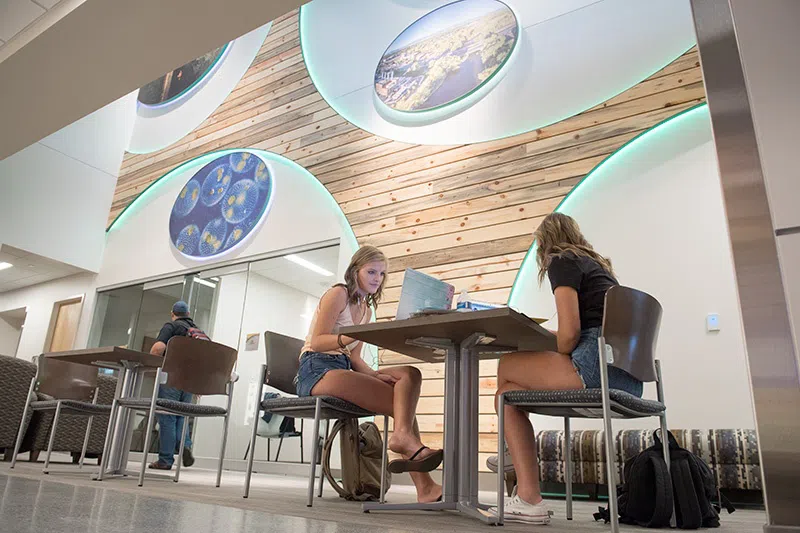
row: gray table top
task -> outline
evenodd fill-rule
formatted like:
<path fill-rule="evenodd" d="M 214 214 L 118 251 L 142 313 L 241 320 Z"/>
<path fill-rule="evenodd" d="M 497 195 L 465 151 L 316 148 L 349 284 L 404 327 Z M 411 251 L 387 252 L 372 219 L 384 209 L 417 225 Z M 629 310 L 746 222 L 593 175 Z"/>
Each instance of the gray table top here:
<path fill-rule="evenodd" d="M 112 368 L 118 368 L 122 361 L 126 361 L 137 364 L 144 367 L 157 368 L 163 364 L 163 357 L 147 353 L 114 346 L 108 347 L 90 348 L 66 351 L 46 353 L 44 356 L 58 360 L 80 364 Z"/>
<path fill-rule="evenodd" d="M 342 328 L 340 333 L 367 343 L 421 360 L 430 362 L 442 360 L 442 354 L 433 349 L 410 344 L 406 341 L 422 338 L 431 338 L 449 340 L 458 345 L 474 333 L 479 332 L 495 338 L 488 346 L 498 350 L 548 351 L 556 349 L 556 337 L 532 319 L 508 307 L 480 311 L 457 312 L 435 315 L 430 315 L 401 320 L 379 322 Z M 497 353 L 482 353 L 480 358 L 498 358 Z"/>

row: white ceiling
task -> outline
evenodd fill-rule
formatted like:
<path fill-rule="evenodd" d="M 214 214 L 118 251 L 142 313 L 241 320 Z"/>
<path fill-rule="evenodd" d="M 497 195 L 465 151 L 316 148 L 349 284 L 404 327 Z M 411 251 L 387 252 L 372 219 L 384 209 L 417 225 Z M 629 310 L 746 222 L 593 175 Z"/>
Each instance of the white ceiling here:
<path fill-rule="evenodd" d="M 10 40 L 37 21 L 63 0 L 0 0 L 0 49 Z"/>
<path fill-rule="evenodd" d="M 333 285 L 342 281 L 336 274 L 338 269 L 339 245 L 300 253 L 296 255 L 308 261 L 333 273 L 335 276 L 325 276 L 289 261 L 284 257 L 273 258 L 254 263 L 251 268 L 252 272 L 262 276 L 319 298 Z"/>
<path fill-rule="evenodd" d="M 303 0 L 229 0 L 223 3 L 216 0 L 99 0 L 90 2 L 78 0 L 0 0 L 0 40 L 13 39 L 0 47 L 0 116 L 4 119 L 0 132 L 0 159 L 7 157 L 135 90 L 166 72 L 214 48 L 239 37 L 298 7 Z"/>
<path fill-rule="evenodd" d="M 0 262 L 6 262 L 12 264 L 11 268 L 0 270 L 0 294 L 9 291 L 61 278 L 82 272 L 79 268 L 56 261 L 3 244 L 0 248 Z"/>

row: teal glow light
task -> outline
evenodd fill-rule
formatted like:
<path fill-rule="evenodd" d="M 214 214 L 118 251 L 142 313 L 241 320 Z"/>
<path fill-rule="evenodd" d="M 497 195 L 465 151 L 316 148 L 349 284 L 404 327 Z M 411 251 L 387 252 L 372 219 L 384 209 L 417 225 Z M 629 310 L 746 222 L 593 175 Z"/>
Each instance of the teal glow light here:
<path fill-rule="evenodd" d="M 668 135 L 683 122 L 692 118 L 702 112 L 707 112 L 707 103 L 701 103 L 674 115 L 646 130 L 630 140 L 608 156 L 589 172 L 562 200 L 553 212 L 568 214 L 570 206 L 581 193 L 603 176 L 603 172 L 613 170 L 613 165 L 618 164 L 633 151 L 638 151 L 646 144 L 655 140 L 661 135 Z M 517 289 L 537 277 L 538 273 L 535 254 L 536 242 L 534 241 L 525 256 L 515 279 L 507 304 L 511 307 L 519 308 L 520 300 L 527 296 Z"/>
<path fill-rule="evenodd" d="M 246 151 L 257 155 L 266 161 L 272 161 L 290 166 L 301 175 L 305 177 L 308 183 L 324 192 L 332 211 L 336 213 L 344 230 L 342 240 L 354 250 L 358 248 L 357 239 L 342 209 L 331 194 L 318 179 L 305 168 L 293 161 L 280 155 L 262 150 L 246 148 L 231 148 L 207 153 L 180 165 L 162 176 L 153 182 L 144 190 L 118 215 L 107 229 L 107 234 L 123 225 L 125 221 L 148 203 L 150 198 L 154 198 L 158 196 L 161 190 L 175 178 L 183 176 L 187 173 L 199 169 L 204 165 L 217 158 L 235 152 Z"/>

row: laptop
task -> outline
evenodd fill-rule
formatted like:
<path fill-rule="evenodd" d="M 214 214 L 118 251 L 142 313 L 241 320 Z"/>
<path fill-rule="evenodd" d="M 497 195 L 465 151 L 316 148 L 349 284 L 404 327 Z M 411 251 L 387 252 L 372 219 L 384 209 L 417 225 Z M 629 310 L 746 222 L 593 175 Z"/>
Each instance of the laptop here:
<path fill-rule="evenodd" d="M 433 277 L 413 269 L 407 268 L 405 274 L 395 320 L 406 319 L 421 314 L 448 312 L 452 309 L 452 304 L 455 290 L 454 286 L 439 280 Z"/>

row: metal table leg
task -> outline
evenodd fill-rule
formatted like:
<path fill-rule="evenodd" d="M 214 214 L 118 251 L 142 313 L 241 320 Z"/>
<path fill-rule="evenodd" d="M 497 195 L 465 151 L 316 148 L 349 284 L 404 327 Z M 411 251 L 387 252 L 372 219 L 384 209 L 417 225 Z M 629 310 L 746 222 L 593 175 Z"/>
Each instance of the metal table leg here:
<path fill-rule="evenodd" d="M 459 486 L 459 499 L 458 511 L 485 523 L 495 525 L 498 521 L 496 515 L 487 511 L 488 506 L 482 505 L 478 502 L 478 448 L 479 426 L 479 360 L 477 347 L 484 344 L 485 334 L 481 333 L 474 333 L 460 345 L 461 371 L 460 404 L 465 407 L 460 414 L 460 462 L 462 475 Z"/>
<path fill-rule="evenodd" d="M 121 408 L 111 435 L 112 441 L 110 449 L 110 456 L 103 477 L 125 476 L 135 474 L 126 470 L 133 429 L 133 412 L 125 408 Z M 129 398 L 138 396 L 141 390 L 142 382 L 142 368 L 138 365 L 123 360 L 117 388 L 117 398 Z M 92 479 L 97 479 L 96 473 Z"/>
<path fill-rule="evenodd" d="M 487 341 L 487 335 L 476 332 L 458 346 L 448 344 L 445 362 L 445 450 L 443 480 L 443 501 L 429 504 L 394 504 L 364 503 L 362 509 L 366 512 L 374 510 L 454 510 L 488 524 L 497 524 L 497 515 L 485 511 L 489 506 L 478 503 L 478 455 L 479 349 Z M 412 343 L 442 349 L 447 341 L 432 339 L 415 339 Z"/>
<path fill-rule="evenodd" d="M 458 510 L 459 452 L 459 360 L 460 356 L 458 348 L 449 341 L 439 341 L 431 340 L 433 347 L 446 349 L 445 368 L 444 442 L 443 477 L 443 490 L 442 501 L 429 503 L 390 504 L 375 502 L 365 502 L 362 506 L 363 512 L 378 511 L 432 510 Z"/>

